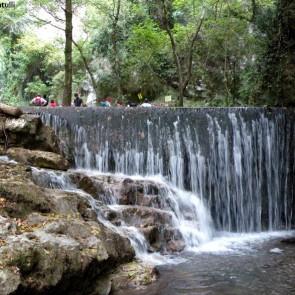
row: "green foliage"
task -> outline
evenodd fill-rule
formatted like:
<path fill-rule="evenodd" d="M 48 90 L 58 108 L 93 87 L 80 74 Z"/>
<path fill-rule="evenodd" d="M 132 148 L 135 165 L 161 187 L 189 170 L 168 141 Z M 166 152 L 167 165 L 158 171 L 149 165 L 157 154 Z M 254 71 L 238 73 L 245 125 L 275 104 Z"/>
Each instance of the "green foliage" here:
<path fill-rule="evenodd" d="M 143 23 L 133 26 L 132 31 L 126 43 L 127 51 L 126 60 L 124 65 L 128 73 L 131 73 L 131 79 L 127 82 L 130 90 L 136 90 L 140 91 L 150 98 L 154 98 L 160 92 L 161 86 L 165 81 L 163 78 L 163 72 L 167 58 L 167 47 L 165 46 L 168 42 L 167 36 L 162 32 L 152 20 L 148 19 Z"/>
<path fill-rule="evenodd" d="M 49 93 L 49 88 L 46 84 L 41 81 L 40 77 L 36 76 L 35 75 L 32 82 L 27 83 L 27 85 L 25 89 L 25 94 L 29 97 L 33 97 L 39 94 L 41 95 L 45 94 L 48 95 Z"/>
<path fill-rule="evenodd" d="M 165 0 L 168 13 L 169 27 L 174 35 L 181 64 L 186 75 L 187 57 L 193 36 L 200 19 L 204 19 L 203 25 L 194 47 L 192 59 L 192 76 L 184 94 L 189 106 L 198 105 L 219 106 L 276 104 L 284 88 L 292 94 L 291 87 L 295 70 L 291 48 L 294 40 L 288 40 L 283 25 L 282 19 L 276 20 L 280 3 L 287 0 L 226 1 L 204 0 Z M 76 44 L 73 48 L 73 91 L 88 95 L 93 87 L 98 97 L 114 96 L 137 99 L 140 91 L 145 97 L 158 100 L 171 93 L 175 99 L 179 85 L 177 71 L 171 45 L 171 41 L 165 29 L 161 5 L 162 1 L 102 0 L 74 0 L 74 14 L 79 15 L 80 36 L 75 36 Z M 46 94 L 55 99 L 62 97 L 64 88 L 64 40 L 58 39 L 48 42 L 41 41 L 32 31 L 45 24 L 43 20 L 37 20 L 28 13 L 28 1 L 20 0 L 15 10 L 0 10 L 0 99 L 16 104 L 22 104 L 37 93 Z M 30 2 L 39 17 L 38 10 L 45 7 L 55 19 L 54 24 L 60 27 L 65 27 L 59 19 L 64 13 L 54 1 L 44 0 L 34 0 Z M 274 80 L 264 73 L 279 73 Z M 288 19 L 292 20 L 293 7 L 289 8 Z M 74 21 L 74 31 L 78 24 Z M 278 48 L 283 48 L 278 55 Z M 282 39 L 284 44 L 279 43 Z"/>

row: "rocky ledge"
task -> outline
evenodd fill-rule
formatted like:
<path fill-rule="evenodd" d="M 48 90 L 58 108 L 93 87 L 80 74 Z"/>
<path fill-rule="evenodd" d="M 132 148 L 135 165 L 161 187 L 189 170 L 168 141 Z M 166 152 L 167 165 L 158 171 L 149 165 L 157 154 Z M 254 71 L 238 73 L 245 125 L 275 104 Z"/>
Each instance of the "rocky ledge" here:
<path fill-rule="evenodd" d="M 157 273 L 150 267 L 145 266 L 135 261 L 135 253 L 128 239 L 111 230 L 98 221 L 97 214 L 89 201 L 85 196 L 74 191 L 61 190 L 53 187 L 47 188 L 37 183 L 34 177 L 35 166 L 41 168 L 48 168 L 58 170 L 67 170 L 71 165 L 63 156 L 59 148 L 59 143 L 53 132 L 42 124 L 39 116 L 23 114 L 20 110 L 0 104 L 0 125 L 2 132 L 0 136 L 0 190 L 0 295 L 6 295 L 10 294 L 17 295 L 36 294 L 106 295 L 119 289 L 132 288 L 148 284 L 156 279 Z"/>
<path fill-rule="evenodd" d="M 88 175 L 82 172 L 70 172 L 69 177 L 76 186 L 88 193 L 101 204 L 101 210 L 105 218 L 116 226 L 126 225 L 135 227 L 143 234 L 148 244 L 148 252 L 160 252 L 163 254 L 170 254 L 182 251 L 185 247 L 185 243 L 182 236 L 174 222 L 173 217 L 172 200 L 168 198 L 169 193 L 164 185 L 146 179 L 134 180 L 127 177 L 112 175 Z"/>

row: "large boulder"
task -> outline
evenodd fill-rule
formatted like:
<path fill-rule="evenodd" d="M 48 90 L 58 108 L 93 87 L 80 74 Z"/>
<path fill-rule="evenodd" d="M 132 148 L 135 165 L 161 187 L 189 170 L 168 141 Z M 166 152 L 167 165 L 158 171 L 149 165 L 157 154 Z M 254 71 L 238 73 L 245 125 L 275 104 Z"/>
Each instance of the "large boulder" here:
<path fill-rule="evenodd" d="M 6 104 L 0 103 L 0 115 L 2 112 L 2 114 L 14 117 L 18 117 L 17 118 L 21 116 L 23 112 L 22 111 L 20 108 L 7 105 Z"/>
<path fill-rule="evenodd" d="M 2 264 L 2 270 L 0 267 L 0 284 L 3 295 L 11 294 L 14 290 L 15 294 L 48 294 L 86 294 L 84 288 L 91 290 L 94 285 L 95 280 L 103 273 L 116 267 L 118 264 L 129 261 L 134 257 L 134 252 L 128 240 L 110 231 L 102 225 L 95 222 L 86 222 L 76 217 L 57 215 L 52 216 L 48 215 L 38 224 L 30 225 L 24 220 L 19 221 L 16 225 L 19 229 L 18 235 L 12 234 L 6 236 L 5 241 L 0 250 L 0 260 Z M 10 221 L 13 227 L 14 220 Z"/>
<path fill-rule="evenodd" d="M 124 224 L 125 225 L 136 227 L 145 238 L 148 244 L 150 252 L 160 252 L 164 254 L 178 252 L 184 250 L 185 244 L 183 237 L 179 230 L 173 225 L 173 217 L 171 213 L 167 211 L 155 208 L 140 206 L 123 206 L 117 205 L 114 209 L 106 208 L 104 211 L 104 216 L 116 226 Z"/>
<path fill-rule="evenodd" d="M 22 148 L 11 148 L 7 150 L 7 155 L 15 160 L 20 162 L 26 164 L 34 166 L 41 168 L 45 168 L 59 170 L 67 170 L 70 166 L 69 162 L 64 158 L 60 155 L 55 153 L 36 150 L 30 150 Z"/>
<path fill-rule="evenodd" d="M 61 154 L 63 154 L 63 149 L 62 151 L 60 139 L 58 139 L 53 130 L 49 127 L 43 124 L 41 124 L 37 132 L 35 137 L 35 141 L 31 143 L 30 147 L 36 149 L 53 152 Z"/>
<path fill-rule="evenodd" d="M 39 115 L 31 114 L 24 114 L 20 113 L 20 116 L 15 117 L 2 113 L 0 108 L 0 128 L 3 132 L 0 132 L 0 152 L 3 153 L 1 150 L 6 150 L 7 148 L 18 147 L 35 150 L 39 150 L 63 154 L 63 148 L 62 143 L 55 134 L 53 130 L 49 127 L 42 124 L 41 120 Z"/>
<path fill-rule="evenodd" d="M 1 164 L 0 173 L 0 295 L 12 294 L 16 295 L 25 294 L 69 294 L 73 295 L 90 294 L 97 286 L 96 282 L 103 274 L 108 273 L 122 263 L 131 261 L 135 254 L 129 240 L 112 231 L 97 221 L 96 213 L 92 208 L 85 195 L 77 193 L 39 187 L 33 182 L 31 169 L 21 164 Z"/>
<path fill-rule="evenodd" d="M 50 199 L 54 207 L 54 211 L 60 214 L 64 214 L 81 216 L 84 220 L 89 221 L 97 221 L 97 214 L 92 208 L 89 202 L 86 198 L 75 192 L 69 192 L 56 189 L 54 190 L 49 189 L 45 190 L 47 195 L 51 196 Z"/>
<path fill-rule="evenodd" d="M 97 217 L 95 212 L 92 208 L 90 203 L 86 197 L 78 193 L 65 191 L 61 190 L 44 188 L 37 185 L 31 168 L 21 164 L 5 163 L 0 163 L 0 216 L 15 218 L 25 218 L 33 212 L 37 212 L 43 214 L 50 214 L 52 213 L 74 215 L 79 216 L 87 221 L 96 221 Z"/>
<path fill-rule="evenodd" d="M 7 118 L 5 121 L 5 130 L 12 133 L 24 133 L 30 135 L 35 135 L 41 123 L 39 116 L 33 115 L 24 114 L 19 118 Z"/>
<path fill-rule="evenodd" d="M 97 281 L 97 286 L 96 290 L 89 295 L 107 295 L 115 293 L 119 291 L 128 293 L 128 289 L 142 289 L 146 286 L 156 281 L 159 274 L 156 268 L 146 265 L 137 261 L 126 263 L 119 266 L 105 277 L 101 278 Z"/>

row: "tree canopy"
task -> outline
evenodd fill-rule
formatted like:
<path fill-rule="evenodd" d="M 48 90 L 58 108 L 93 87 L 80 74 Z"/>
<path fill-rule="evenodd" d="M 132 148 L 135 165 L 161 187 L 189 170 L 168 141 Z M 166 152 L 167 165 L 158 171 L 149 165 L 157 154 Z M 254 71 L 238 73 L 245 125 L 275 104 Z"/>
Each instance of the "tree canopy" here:
<path fill-rule="evenodd" d="M 290 0 L 137 0 L 61 0 L 57 1 L 39 0 L 24 1 L 19 0 L 15 8 L 0 8 L 0 101 L 24 105 L 36 94 L 46 95 L 67 105 L 71 103 L 72 93 L 77 92 L 81 94 L 85 101 L 110 97 L 122 101 L 138 100 L 146 98 L 160 104 L 164 102 L 164 97 L 171 96 L 173 105 L 196 106 L 221 106 L 266 105 L 289 106 L 295 104 L 295 59 L 294 55 L 295 33 L 295 4 Z"/>

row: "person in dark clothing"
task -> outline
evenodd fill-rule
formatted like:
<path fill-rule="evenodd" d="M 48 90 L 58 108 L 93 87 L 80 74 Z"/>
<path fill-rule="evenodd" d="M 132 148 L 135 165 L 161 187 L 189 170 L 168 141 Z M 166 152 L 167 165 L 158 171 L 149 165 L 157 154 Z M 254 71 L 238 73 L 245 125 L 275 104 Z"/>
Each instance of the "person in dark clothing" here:
<path fill-rule="evenodd" d="M 127 107 L 136 107 L 139 105 L 135 102 L 129 101 L 128 100 Z"/>
<path fill-rule="evenodd" d="M 83 100 L 79 97 L 78 93 L 75 93 L 74 96 L 75 97 L 74 102 L 75 107 L 81 107 L 81 106 L 83 102 Z"/>
<path fill-rule="evenodd" d="M 44 106 L 47 106 L 49 102 L 49 99 L 48 99 L 46 94 L 44 94 L 43 97 L 47 102 Z"/>

